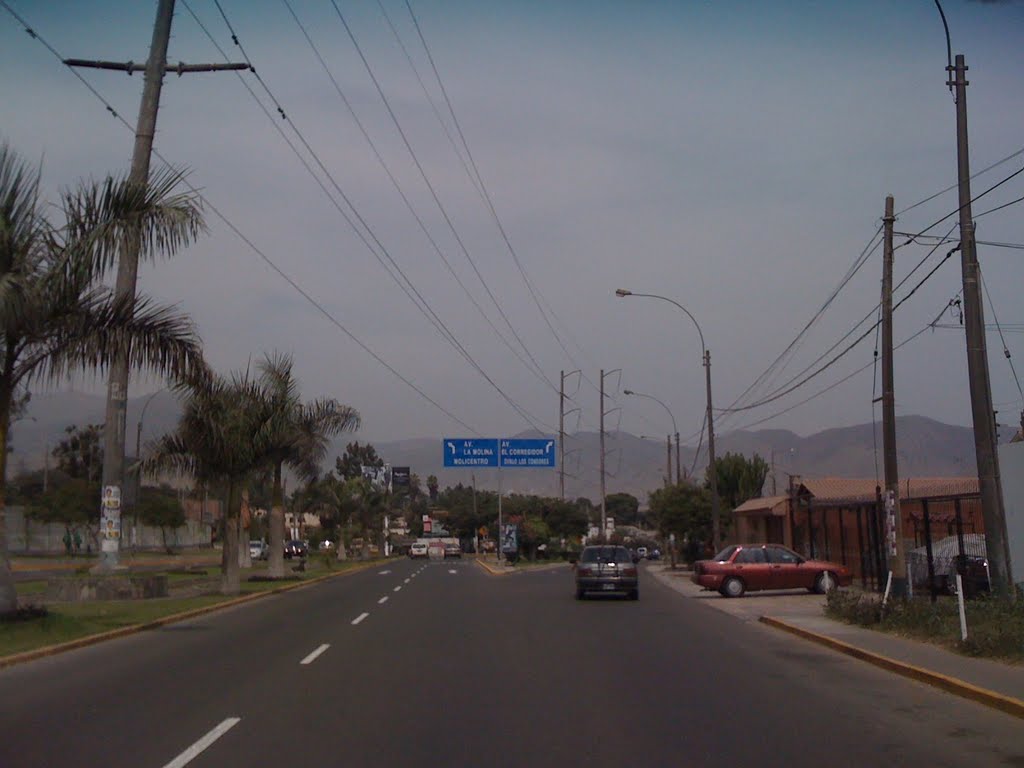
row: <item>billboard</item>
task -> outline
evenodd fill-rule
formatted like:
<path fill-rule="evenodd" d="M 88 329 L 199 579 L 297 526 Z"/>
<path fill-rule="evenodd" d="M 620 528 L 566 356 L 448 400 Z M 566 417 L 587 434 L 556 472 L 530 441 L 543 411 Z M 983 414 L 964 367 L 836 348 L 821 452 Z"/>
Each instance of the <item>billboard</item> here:
<path fill-rule="evenodd" d="M 410 467 L 406 466 L 402 467 L 394 466 L 391 471 L 392 484 L 393 488 L 410 488 L 411 474 Z"/>
<path fill-rule="evenodd" d="M 362 476 L 377 490 L 391 492 L 392 472 L 390 465 L 386 464 L 380 467 L 362 465 L 361 470 Z"/>

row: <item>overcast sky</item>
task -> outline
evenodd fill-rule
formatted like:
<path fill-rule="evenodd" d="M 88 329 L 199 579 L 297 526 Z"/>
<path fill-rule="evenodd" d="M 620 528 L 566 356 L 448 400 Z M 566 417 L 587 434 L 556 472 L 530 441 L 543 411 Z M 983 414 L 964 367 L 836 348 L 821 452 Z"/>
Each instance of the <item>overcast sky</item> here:
<path fill-rule="evenodd" d="M 623 387 L 657 396 L 672 409 L 684 438 L 700 428 L 705 398 L 699 336 L 687 316 L 663 301 L 614 297 L 616 287 L 669 296 L 694 313 L 712 352 L 715 406 L 729 406 L 787 346 L 842 279 L 879 226 L 886 193 L 902 209 L 956 182 L 955 105 L 945 85 L 946 50 L 941 20 L 932 0 L 837 2 L 518 2 L 413 0 L 412 5 L 477 166 L 513 248 L 549 314 L 545 320 L 496 227 L 375 0 L 336 1 L 445 210 L 437 207 L 330 0 L 289 0 L 397 182 L 479 309 L 464 292 L 407 209 L 283 1 L 220 0 L 260 76 L 387 252 L 478 366 L 545 431 L 557 428 L 559 371 L 583 368 L 587 381 L 569 383 L 583 412 L 581 429 L 597 428 L 599 368 L 623 370 L 606 384 L 622 408 L 608 422 L 639 435 L 670 431 L 660 405 L 616 394 Z M 266 118 L 234 73 L 167 76 L 155 143 L 226 218 L 344 326 L 407 379 L 482 436 L 514 433 L 532 426 L 430 323 L 396 284 L 280 137 L 280 127 L 309 158 L 287 121 Z M 172 260 L 142 269 L 139 290 L 178 304 L 195 318 L 214 367 L 235 370 L 269 349 L 293 352 L 305 395 L 335 397 L 358 408 L 369 440 L 465 434 L 468 429 L 426 401 L 345 335 L 277 274 L 208 207 L 209 235 Z M 0 9 L 0 137 L 42 168 L 47 197 L 78 179 L 127 171 L 133 137 L 73 75 Z M 954 50 L 968 57 L 972 171 L 1024 149 L 1024 4 L 944 0 Z M 127 0 L 7 0 L 62 56 L 145 61 L 156 3 Z M 896 353 L 897 411 L 970 424 L 964 333 L 941 329 L 925 333 Z M 799 374 L 878 302 L 882 250 L 875 252 L 801 344 L 765 394 Z M 871 369 L 765 425 L 804 433 L 872 420 Z M 223 60 L 188 11 L 190 6 L 234 60 L 242 56 L 212 0 L 178 0 L 169 59 L 196 62 Z M 979 256 L 999 321 L 1024 329 L 1024 259 L 1019 250 L 979 246 Z M 960 290 L 959 256 L 954 256 L 896 313 L 896 342 L 925 327 Z M 756 422 L 799 402 L 872 360 L 874 334 L 838 363 L 785 398 L 745 413 L 718 416 L 719 433 Z M 382 1 L 455 142 L 459 139 L 404 0 Z M 135 123 L 143 77 L 82 70 L 83 77 L 129 122 Z M 993 388 L 1004 422 L 1015 422 L 1022 403 L 996 334 L 988 335 Z M 979 240 L 1024 243 L 1024 203 L 978 219 Z M 957 207 L 953 191 L 900 216 L 896 231 L 917 232 Z M 1024 195 L 1024 173 L 975 203 L 975 214 Z M 975 195 L 1023 166 L 1023 154 L 974 180 Z M 916 244 L 896 251 L 897 280 L 929 251 Z M 1007 333 L 1009 349 L 1024 369 L 1024 335 Z M 949 245 L 932 256 L 896 299 L 942 258 Z M 505 315 L 504 319 L 463 251 L 463 246 Z M 268 101 L 250 73 L 243 79 Z M 160 386 L 139 381 L 133 393 Z M 945 235 L 953 219 L 930 232 Z"/>

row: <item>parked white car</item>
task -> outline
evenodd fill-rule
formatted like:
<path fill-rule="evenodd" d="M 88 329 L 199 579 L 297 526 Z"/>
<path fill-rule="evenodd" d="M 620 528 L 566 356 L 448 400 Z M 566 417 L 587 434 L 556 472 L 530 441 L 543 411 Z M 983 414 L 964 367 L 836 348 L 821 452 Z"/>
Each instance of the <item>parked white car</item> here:
<path fill-rule="evenodd" d="M 429 555 L 427 542 L 417 541 L 410 546 L 409 553 L 409 558 L 427 558 Z"/>
<path fill-rule="evenodd" d="M 254 560 L 259 560 L 266 559 L 269 553 L 269 549 L 266 543 L 261 540 L 250 540 L 249 545 L 251 558 Z"/>

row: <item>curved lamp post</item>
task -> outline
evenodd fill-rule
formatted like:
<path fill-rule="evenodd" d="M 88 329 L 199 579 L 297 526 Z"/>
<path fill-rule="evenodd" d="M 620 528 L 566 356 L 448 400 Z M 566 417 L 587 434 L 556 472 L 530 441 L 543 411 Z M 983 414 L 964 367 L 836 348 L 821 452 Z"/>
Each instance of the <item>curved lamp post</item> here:
<path fill-rule="evenodd" d="M 615 295 L 619 297 L 636 296 L 657 299 L 671 303 L 686 314 L 693 323 L 697 330 L 700 338 L 703 356 L 703 363 L 706 373 L 706 391 L 709 461 L 711 480 L 712 502 L 712 529 L 713 547 L 716 552 L 720 550 L 721 543 L 720 534 L 720 506 L 717 481 L 717 473 L 715 469 L 715 454 L 711 379 L 710 366 L 710 353 L 706 346 L 701 328 L 693 314 L 675 300 L 663 296 L 643 293 L 636 293 L 622 288 L 615 290 Z"/>
<path fill-rule="evenodd" d="M 676 467 L 677 483 L 682 481 L 681 471 L 680 450 L 680 437 L 673 414 L 666 404 L 654 396 L 627 389 L 623 389 L 623 393 L 628 396 L 633 396 L 650 399 L 656 402 L 663 407 L 671 418 L 676 445 Z M 671 472 L 669 472 L 669 479 L 671 482 Z"/>

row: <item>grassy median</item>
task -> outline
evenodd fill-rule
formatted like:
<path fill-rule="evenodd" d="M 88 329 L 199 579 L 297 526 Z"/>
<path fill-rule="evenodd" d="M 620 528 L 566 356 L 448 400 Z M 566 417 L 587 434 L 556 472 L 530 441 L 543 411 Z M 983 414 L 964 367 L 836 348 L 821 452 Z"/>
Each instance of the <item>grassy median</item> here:
<path fill-rule="evenodd" d="M 56 603 L 45 606 L 45 615 L 32 616 L 30 611 L 23 612 L 27 617 L 14 620 L 0 620 L 0 657 L 54 645 L 120 628 L 144 624 L 175 614 L 226 602 L 235 598 L 216 594 L 204 594 L 199 596 L 158 598 L 144 600 L 100 601 L 73 603 Z M 339 573 L 364 564 L 357 561 L 333 562 L 314 557 L 307 562 L 306 571 L 298 573 L 289 571 L 285 580 L 246 580 L 251 576 L 260 576 L 265 567 L 242 573 L 241 595 L 273 591 L 299 582 L 311 580 L 329 573 Z M 46 581 L 32 581 L 18 584 L 19 595 L 40 595 L 45 591 Z M 210 569 L 211 591 L 219 582 L 219 574 Z M 183 575 L 171 574 L 171 588 L 175 581 L 190 579 Z"/>

